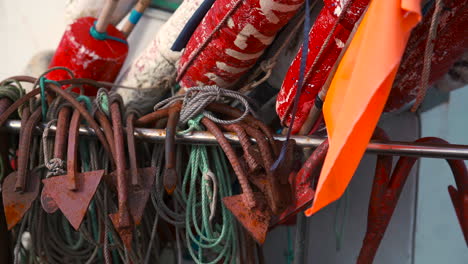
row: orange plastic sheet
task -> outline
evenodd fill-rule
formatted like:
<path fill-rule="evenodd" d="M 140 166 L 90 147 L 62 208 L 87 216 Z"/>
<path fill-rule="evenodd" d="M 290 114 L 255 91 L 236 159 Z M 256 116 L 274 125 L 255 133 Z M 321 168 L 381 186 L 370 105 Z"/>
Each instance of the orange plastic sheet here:
<path fill-rule="evenodd" d="M 304 213 L 309 216 L 336 200 L 343 194 L 360 162 L 384 107 L 408 39 L 412 29 L 420 20 L 420 0 L 372 0 L 367 11 L 338 67 L 327 94 L 323 111 L 329 137 L 330 146 L 322 169 L 313 206 Z"/>

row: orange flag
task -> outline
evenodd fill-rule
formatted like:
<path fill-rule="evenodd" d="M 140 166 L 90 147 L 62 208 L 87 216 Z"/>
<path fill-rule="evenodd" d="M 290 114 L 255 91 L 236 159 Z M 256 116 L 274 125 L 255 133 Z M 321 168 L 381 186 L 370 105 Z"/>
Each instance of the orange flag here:
<path fill-rule="evenodd" d="M 343 194 L 355 171 L 364 153 L 387 100 L 389 93 L 408 39 L 412 29 L 420 21 L 420 0 L 372 0 L 368 9 L 337 69 L 326 97 L 323 111 L 329 137 L 329 149 L 321 173 L 313 206 L 305 211 L 308 217 L 337 199 Z"/>

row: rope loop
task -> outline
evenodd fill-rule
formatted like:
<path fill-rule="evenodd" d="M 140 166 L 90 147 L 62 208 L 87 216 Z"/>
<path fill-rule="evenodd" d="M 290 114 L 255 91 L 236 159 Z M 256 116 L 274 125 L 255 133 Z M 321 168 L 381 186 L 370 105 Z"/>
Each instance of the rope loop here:
<path fill-rule="evenodd" d="M 188 88 L 185 95 L 180 95 L 169 98 L 160 102 L 153 107 L 155 111 L 159 109 L 168 107 L 172 104 L 178 101 L 182 101 L 183 102 L 180 114 L 179 124 L 183 125 L 187 124 L 189 120 L 194 119 L 197 115 L 202 114 L 214 122 L 221 124 L 233 124 L 242 121 L 249 113 L 254 114 L 251 108 L 252 102 L 250 98 L 239 92 L 221 88 L 215 85 L 211 86 L 197 87 Z M 213 102 L 218 102 L 228 98 L 239 101 L 243 105 L 245 110 L 239 118 L 228 120 L 219 119 L 209 112 L 204 110 L 206 106 Z"/>
<path fill-rule="evenodd" d="M 90 35 L 94 38 L 98 40 L 113 40 L 119 42 L 123 44 L 128 45 L 127 41 L 124 39 L 118 38 L 110 35 L 105 32 L 98 32 L 95 27 L 96 25 L 96 21 L 90 29 Z"/>
<path fill-rule="evenodd" d="M 48 122 L 45 127 L 42 135 L 44 158 L 44 164 L 48 171 L 46 178 L 53 176 L 63 175 L 66 174 L 65 165 L 65 161 L 57 158 L 53 158 L 49 159 L 49 155 L 50 157 L 47 141 L 48 136 L 51 126 L 57 122 L 57 118 Z"/>

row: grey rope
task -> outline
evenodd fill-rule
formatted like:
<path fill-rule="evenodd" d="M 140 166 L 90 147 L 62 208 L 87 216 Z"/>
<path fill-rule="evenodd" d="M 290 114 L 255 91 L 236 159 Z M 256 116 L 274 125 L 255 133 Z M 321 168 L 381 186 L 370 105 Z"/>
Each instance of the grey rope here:
<path fill-rule="evenodd" d="M 436 0 L 435 5 L 427 38 L 425 47 L 425 51 L 423 59 L 423 68 L 421 74 L 421 78 L 418 93 L 414 104 L 411 109 L 412 113 L 416 111 L 422 103 L 426 95 L 429 84 L 432 63 L 433 51 L 436 40 L 438 27 L 440 18 L 440 14 L 442 10 L 443 6 L 443 0 Z"/>
<path fill-rule="evenodd" d="M 164 100 L 154 106 L 155 111 L 159 109 L 168 107 L 175 102 L 179 101 L 183 102 L 179 120 L 179 124 L 185 125 L 191 119 L 192 119 L 201 113 L 206 117 L 216 123 L 223 124 L 233 124 L 242 121 L 249 113 L 254 114 L 250 106 L 252 103 L 251 99 L 239 92 L 221 88 L 215 85 L 212 86 L 194 87 L 187 89 L 186 94 L 172 97 Z M 231 98 L 240 101 L 243 105 L 245 110 L 239 118 L 231 120 L 226 120 L 220 119 L 214 116 L 209 112 L 204 110 L 206 106 L 213 102 L 219 101 L 224 98 Z"/>
<path fill-rule="evenodd" d="M 50 129 L 53 124 L 57 122 L 57 119 L 55 119 L 50 121 L 46 124 L 42 137 L 44 162 L 45 166 L 48 170 L 46 177 L 62 175 L 66 174 L 65 166 L 65 162 L 61 159 L 57 158 L 53 158 L 49 159 L 49 151 L 47 141 L 48 136 Z"/>

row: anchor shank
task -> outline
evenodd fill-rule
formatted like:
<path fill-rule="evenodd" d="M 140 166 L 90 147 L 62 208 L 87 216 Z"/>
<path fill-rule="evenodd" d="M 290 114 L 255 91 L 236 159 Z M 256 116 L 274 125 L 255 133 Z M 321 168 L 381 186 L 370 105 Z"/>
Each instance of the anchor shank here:
<path fill-rule="evenodd" d="M 77 182 L 78 167 L 77 164 L 78 144 L 79 128 L 80 124 L 81 116 L 79 111 L 75 110 L 73 113 L 70 124 L 70 130 L 68 139 L 68 149 L 67 154 L 68 158 L 67 163 L 68 186 L 69 190 L 75 191 L 78 189 Z"/>
<path fill-rule="evenodd" d="M 128 213 L 128 191 L 125 174 L 126 174 L 125 169 L 126 165 L 125 154 L 122 119 L 119 103 L 116 101 L 111 104 L 111 112 L 112 124 L 114 135 L 114 139 L 116 155 L 116 175 L 118 194 L 118 206 L 119 222 L 122 227 L 130 226 L 130 221 Z"/>

